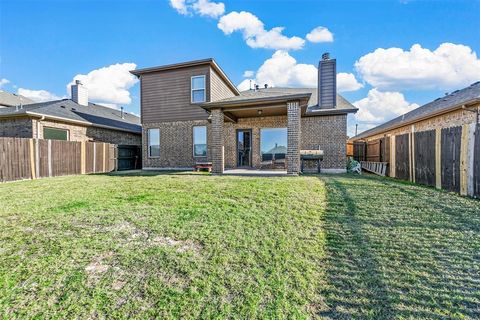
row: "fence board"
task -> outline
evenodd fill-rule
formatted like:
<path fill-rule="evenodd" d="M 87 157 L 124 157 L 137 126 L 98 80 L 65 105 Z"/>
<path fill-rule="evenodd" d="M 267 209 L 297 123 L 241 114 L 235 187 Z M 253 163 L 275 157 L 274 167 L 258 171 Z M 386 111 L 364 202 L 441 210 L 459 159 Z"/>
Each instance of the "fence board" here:
<path fill-rule="evenodd" d="M 366 161 L 366 153 L 365 155 L 366 149 L 366 143 L 364 142 L 354 142 L 353 146 L 354 150 L 354 160 L 359 161 Z"/>
<path fill-rule="evenodd" d="M 397 135 L 396 138 L 395 164 L 396 167 L 395 172 L 397 178 L 404 180 L 409 180 L 410 174 L 409 143 L 409 134 L 405 134 L 401 135 Z"/>
<path fill-rule="evenodd" d="M 477 124 L 475 133 L 474 154 L 474 164 L 473 173 L 474 171 L 473 178 L 473 185 L 474 195 L 476 198 L 480 198 L 480 124 Z"/>
<path fill-rule="evenodd" d="M 53 140 L 42 140 L 34 141 L 30 139 L 20 138 L 0 138 L 0 182 L 37 178 L 52 176 L 74 175 L 82 173 L 82 143 L 80 142 Z M 92 173 L 95 166 L 97 172 L 109 172 L 114 170 L 116 165 L 115 160 L 115 145 L 100 143 L 96 143 L 96 147 L 97 154 L 93 155 L 94 143 L 86 143 L 86 173 Z M 51 145 L 49 153 L 49 144 Z"/>
<path fill-rule="evenodd" d="M 435 168 L 435 130 L 429 130 L 431 131 L 415 132 L 414 144 L 415 152 L 414 151 L 415 163 L 415 181 L 421 184 L 431 186 L 435 186 L 436 171 Z"/>
<path fill-rule="evenodd" d="M 442 135 L 441 142 L 442 147 L 441 154 L 442 182 L 442 188 L 451 191 L 460 192 L 460 157 L 461 141 L 462 127 L 453 127 L 451 128 L 446 128 L 442 129 Z"/>

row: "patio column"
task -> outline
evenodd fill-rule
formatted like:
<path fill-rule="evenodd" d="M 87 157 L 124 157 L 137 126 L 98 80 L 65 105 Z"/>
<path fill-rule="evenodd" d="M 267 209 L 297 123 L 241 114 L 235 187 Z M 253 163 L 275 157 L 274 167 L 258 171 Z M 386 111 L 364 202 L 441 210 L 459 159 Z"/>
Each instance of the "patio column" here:
<path fill-rule="evenodd" d="M 297 175 L 300 171 L 300 148 L 301 126 L 301 109 L 298 101 L 287 102 L 287 156 L 286 160 L 287 166 L 287 174 L 292 175 Z"/>
<path fill-rule="evenodd" d="M 211 112 L 211 118 L 212 140 L 211 154 L 212 164 L 212 174 L 223 174 L 224 170 L 224 115 L 222 109 L 213 109 Z"/>

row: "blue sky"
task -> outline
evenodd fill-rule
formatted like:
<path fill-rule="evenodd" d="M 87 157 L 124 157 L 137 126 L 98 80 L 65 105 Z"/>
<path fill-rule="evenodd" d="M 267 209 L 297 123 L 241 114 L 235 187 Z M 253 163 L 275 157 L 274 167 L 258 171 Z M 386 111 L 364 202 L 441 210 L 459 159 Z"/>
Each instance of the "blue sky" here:
<path fill-rule="evenodd" d="M 462 88 L 480 79 L 480 61 L 476 53 L 480 53 L 480 1 L 211 1 L 203 0 L 171 1 L 162 0 L 44 1 L 0 0 L 0 77 L 3 90 L 27 94 L 38 100 L 67 96 L 67 86 L 78 74 L 84 82 L 90 83 L 93 100 L 117 107 L 121 105 L 131 112 L 139 113 L 139 87 L 126 71 L 130 68 L 140 68 L 208 57 L 214 57 L 236 85 L 245 80 L 244 71 L 253 71 L 247 78 L 277 86 L 311 86 L 317 65 L 322 53 L 328 51 L 337 61 L 337 71 L 344 74 L 342 94 L 363 111 L 349 119 L 349 134 L 357 122 L 361 130 L 382 122 L 453 90 Z M 313 43 L 306 35 L 319 26 L 332 37 L 319 36 Z M 271 31 L 276 27 L 285 27 L 280 31 Z"/>

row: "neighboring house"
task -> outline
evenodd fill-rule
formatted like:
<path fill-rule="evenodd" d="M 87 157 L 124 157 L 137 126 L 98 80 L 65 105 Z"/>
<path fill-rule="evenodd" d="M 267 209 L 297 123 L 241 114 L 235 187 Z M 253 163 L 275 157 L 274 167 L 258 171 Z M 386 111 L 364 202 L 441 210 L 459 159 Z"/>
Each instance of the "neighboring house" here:
<path fill-rule="evenodd" d="M 15 107 L 33 103 L 35 101 L 33 101 L 28 98 L 21 95 L 16 94 L 0 90 L 0 108 L 11 107 Z"/>
<path fill-rule="evenodd" d="M 396 118 L 381 125 L 365 131 L 350 139 L 351 142 L 376 140 L 387 136 L 398 135 L 407 133 L 459 126 L 478 122 L 478 118 L 480 113 L 480 81 L 465 88 L 453 92 L 437 99 Z"/>
<path fill-rule="evenodd" d="M 88 90 L 78 81 L 72 88 L 72 99 L 66 99 L 25 105 L 0 109 L 0 137 L 13 137 L 63 140 L 76 141 L 94 141 L 125 145 L 141 145 L 141 129 L 139 117 L 117 110 L 88 102 Z"/>
<path fill-rule="evenodd" d="M 289 174 L 297 174 L 300 169 L 300 149 L 322 149 L 325 153 L 322 169 L 326 172 L 345 172 L 346 161 L 347 114 L 358 110 L 336 92 L 336 61 L 329 58 L 327 53 L 319 63 L 319 91 L 315 88 L 260 88 L 240 93 L 213 59 L 208 59 L 130 71 L 141 79 L 141 116 L 143 132 L 143 169 L 192 169 L 196 163 L 208 161 L 212 163 L 212 173 L 222 174 L 225 168 L 262 168 L 262 145 L 283 145 L 286 141 L 286 169 Z"/>

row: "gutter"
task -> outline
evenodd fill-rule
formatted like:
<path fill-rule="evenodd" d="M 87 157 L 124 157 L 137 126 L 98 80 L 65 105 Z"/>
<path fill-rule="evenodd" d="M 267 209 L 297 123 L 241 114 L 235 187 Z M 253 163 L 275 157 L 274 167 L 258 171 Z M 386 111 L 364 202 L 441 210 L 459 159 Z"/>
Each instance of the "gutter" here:
<path fill-rule="evenodd" d="M 445 109 L 432 113 L 404 122 L 382 129 L 379 131 L 373 131 L 369 132 L 367 131 L 351 138 L 348 140 L 354 141 L 367 138 L 371 136 L 380 134 L 399 128 L 425 120 L 433 117 L 438 116 L 454 111 L 458 109 L 464 109 L 468 106 L 473 105 L 480 102 L 480 98 L 476 98 L 476 99 L 466 102 L 454 105 L 452 107 Z M 374 128 L 369 130 L 374 130 Z"/>
<path fill-rule="evenodd" d="M 311 93 L 301 94 L 287 95 L 276 97 L 271 97 L 255 98 L 239 100 L 229 101 L 221 102 L 223 101 L 205 103 L 200 105 L 203 108 L 207 110 L 211 108 L 225 106 L 234 106 L 238 105 L 243 106 L 250 105 L 254 105 L 258 103 L 264 103 L 284 101 L 288 101 L 296 99 L 307 98 L 311 97 Z"/>

